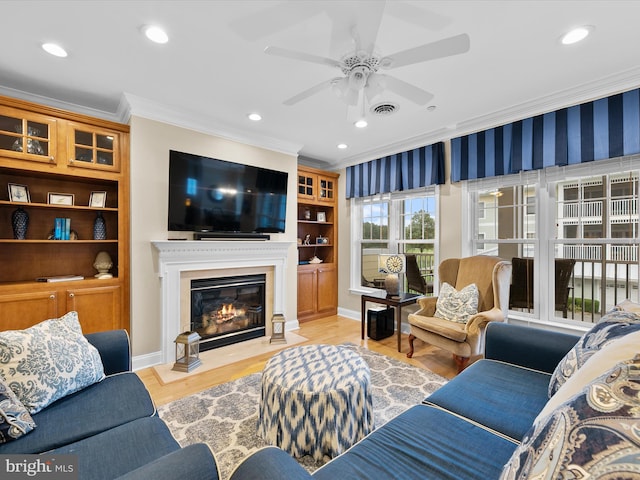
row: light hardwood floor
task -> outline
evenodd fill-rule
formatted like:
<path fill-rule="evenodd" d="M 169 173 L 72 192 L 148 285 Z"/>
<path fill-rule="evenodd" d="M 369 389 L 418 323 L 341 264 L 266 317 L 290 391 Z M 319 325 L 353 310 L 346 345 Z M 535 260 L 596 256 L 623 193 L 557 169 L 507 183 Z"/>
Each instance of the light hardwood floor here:
<path fill-rule="evenodd" d="M 296 332 L 309 340 L 299 345 L 310 344 L 338 344 L 350 342 L 415 366 L 427 369 L 446 378 L 453 378 L 457 372 L 455 363 L 450 353 L 416 340 L 416 349 L 412 359 L 405 358 L 408 347 L 407 334 L 402 337 L 402 352 L 397 352 L 397 341 L 395 335 L 379 341 L 368 339 L 360 340 L 360 322 L 338 316 L 331 316 L 325 318 L 304 322 Z M 265 363 L 275 352 L 271 352 L 194 375 L 190 375 L 183 380 L 162 384 L 153 368 L 148 368 L 136 372 L 147 387 L 155 403 L 159 406 L 177 399 L 244 376 L 262 371 Z M 285 343 L 282 348 L 289 348 Z"/>

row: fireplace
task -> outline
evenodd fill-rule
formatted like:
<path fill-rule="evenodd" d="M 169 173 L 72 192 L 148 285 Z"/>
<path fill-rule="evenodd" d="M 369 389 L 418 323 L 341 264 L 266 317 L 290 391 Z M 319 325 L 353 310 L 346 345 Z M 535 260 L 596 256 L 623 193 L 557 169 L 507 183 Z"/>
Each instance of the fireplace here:
<path fill-rule="evenodd" d="M 201 338 L 200 351 L 208 350 L 254 338 L 265 336 L 265 291 L 266 275 L 262 274 L 196 279 L 191 280 L 191 330 L 198 332 Z"/>
<path fill-rule="evenodd" d="M 190 282 L 195 279 L 236 276 L 266 273 L 266 309 L 265 314 L 266 324 L 265 338 L 271 335 L 271 317 L 275 314 L 286 314 L 287 296 L 287 262 L 290 250 L 296 251 L 292 242 L 278 241 L 182 241 L 161 240 L 152 242 L 157 255 L 157 271 L 161 281 L 161 349 L 158 353 L 156 363 L 175 363 L 175 339 L 181 333 L 190 329 Z M 299 325 L 293 313 L 286 321 L 285 330 L 295 330 Z M 291 274 L 295 278 L 295 262 Z"/>

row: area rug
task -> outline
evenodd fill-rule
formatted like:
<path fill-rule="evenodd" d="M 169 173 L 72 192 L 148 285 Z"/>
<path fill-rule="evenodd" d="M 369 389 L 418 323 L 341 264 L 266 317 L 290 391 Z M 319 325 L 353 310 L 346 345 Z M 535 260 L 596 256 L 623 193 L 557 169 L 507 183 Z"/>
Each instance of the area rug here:
<path fill-rule="evenodd" d="M 183 446 L 195 443 L 207 443 L 214 453 L 221 472 L 222 480 L 227 480 L 235 468 L 246 456 L 267 445 L 256 433 L 261 374 L 255 373 L 175 401 L 158 408 L 159 416 L 165 421 L 176 440 Z M 351 344 L 345 344 L 362 356 L 370 368 L 371 372 L 375 426 L 379 427 L 408 408 L 421 402 L 425 397 L 446 383 L 446 379 L 433 373 Z M 324 462 L 315 462 L 309 455 L 297 460 L 310 472 L 320 467 Z"/>

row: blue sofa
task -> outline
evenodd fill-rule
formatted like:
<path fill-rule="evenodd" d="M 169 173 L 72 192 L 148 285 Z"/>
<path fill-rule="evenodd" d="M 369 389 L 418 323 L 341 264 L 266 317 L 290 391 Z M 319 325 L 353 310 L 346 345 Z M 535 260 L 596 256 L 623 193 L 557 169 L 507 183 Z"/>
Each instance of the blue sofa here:
<path fill-rule="evenodd" d="M 77 454 L 79 478 L 88 480 L 115 479 L 140 480 L 189 479 L 218 480 L 218 470 L 213 456 L 208 446 L 201 444 L 180 448 L 163 421 L 157 416 L 155 407 L 147 389 L 135 373 L 131 372 L 131 358 L 128 334 L 124 330 L 85 334 L 91 344 L 96 347 L 101 357 L 106 377 L 101 381 L 58 400 L 32 416 L 37 426 L 33 431 L 11 442 L 0 444 L 0 454 Z"/>
<path fill-rule="evenodd" d="M 578 340 L 578 336 L 495 322 L 489 324 L 486 336 L 485 358 L 476 362 L 424 400 L 422 404 L 414 406 L 379 428 L 341 455 L 333 459 L 311 475 L 288 454 L 275 447 L 261 449 L 243 461 L 233 473 L 231 480 L 258 479 L 370 479 L 422 479 L 481 480 L 498 479 L 503 469 L 538 415 L 549 399 L 548 388 L 551 376 L 556 366 Z"/>

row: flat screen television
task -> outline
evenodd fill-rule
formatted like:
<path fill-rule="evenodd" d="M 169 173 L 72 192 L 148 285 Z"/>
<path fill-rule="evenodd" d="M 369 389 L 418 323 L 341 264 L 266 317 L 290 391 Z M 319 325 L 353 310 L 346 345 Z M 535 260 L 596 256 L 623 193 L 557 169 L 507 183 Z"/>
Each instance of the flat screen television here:
<path fill-rule="evenodd" d="M 173 231 L 186 231 L 220 233 L 225 236 L 276 233 L 285 232 L 288 173 L 170 150 L 169 167 L 169 187 L 168 230 Z"/>

